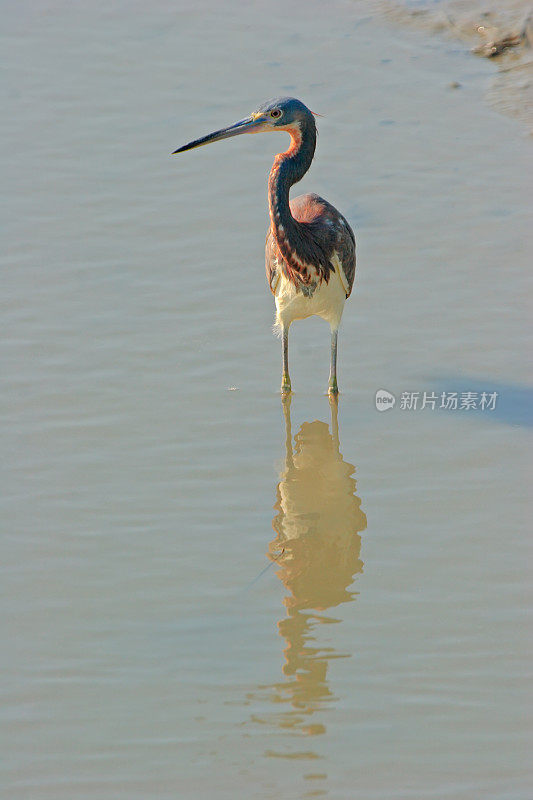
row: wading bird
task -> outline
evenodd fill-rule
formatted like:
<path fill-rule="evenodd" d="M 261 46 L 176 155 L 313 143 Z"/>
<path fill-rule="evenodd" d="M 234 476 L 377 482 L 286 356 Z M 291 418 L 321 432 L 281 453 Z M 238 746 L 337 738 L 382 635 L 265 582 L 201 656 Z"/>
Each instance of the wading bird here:
<path fill-rule="evenodd" d="M 351 293 L 355 272 L 355 237 L 346 219 L 328 202 L 315 194 L 302 195 L 289 201 L 290 186 L 301 180 L 311 165 L 316 145 L 316 127 L 313 113 L 300 101 L 294 98 L 277 98 L 262 105 L 248 117 L 230 126 L 188 143 L 173 153 L 179 153 L 241 134 L 284 131 L 290 134 L 291 144 L 288 150 L 276 156 L 269 176 L 268 187 L 270 226 L 266 241 L 266 267 L 267 279 L 276 303 L 276 325 L 282 336 L 283 358 L 282 394 L 291 393 L 288 360 L 288 342 L 289 328 L 293 321 L 317 315 L 326 320 L 331 326 L 331 357 L 329 383 L 329 394 L 338 394 L 336 370 L 337 354 L 337 335 L 345 301 Z"/>

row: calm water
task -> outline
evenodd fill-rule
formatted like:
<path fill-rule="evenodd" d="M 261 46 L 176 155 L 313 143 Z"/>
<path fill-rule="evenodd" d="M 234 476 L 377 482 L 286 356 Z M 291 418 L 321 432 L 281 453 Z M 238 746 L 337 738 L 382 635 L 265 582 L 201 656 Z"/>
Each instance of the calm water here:
<path fill-rule="evenodd" d="M 498 116 L 480 101 L 494 67 L 463 52 L 462 46 L 387 27 L 357 3 L 54 3 L 5 3 L 3 45 L 11 67 L 3 92 L 5 139 L 2 149 L 8 251 L 3 262 L 2 551 L 3 647 L 1 783 L 9 800 L 192 798 L 469 799 L 475 797 L 526 800 L 533 792 L 528 755 L 532 742 L 527 717 L 531 680 L 526 609 L 529 591 L 526 458 L 530 375 L 525 368 L 525 277 L 531 257 L 530 186 L 531 141 L 517 122 Z M 316 162 L 300 189 L 319 192 L 344 211 L 358 233 L 359 272 L 339 341 L 339 411 L 325 396 L 330 338 L 325 323 L 314 319 L 293 327 L 291 374 L 295 394 L 290 405 L 279 401 L 280 343 L 270 335 L 274 311 L 263 273 L 267 171 L 284 137 L 242 137 L 172 159 L 168 154 L 183 142 L 241 118 L 268 96 L 295 93 L 322 115 Z M 496 411 L 405 410 L 399 406 L 402 391 L 498 391 Z M 382 387 L 398 396 L 394 409 L 378 414 L 373 395 Z"/>

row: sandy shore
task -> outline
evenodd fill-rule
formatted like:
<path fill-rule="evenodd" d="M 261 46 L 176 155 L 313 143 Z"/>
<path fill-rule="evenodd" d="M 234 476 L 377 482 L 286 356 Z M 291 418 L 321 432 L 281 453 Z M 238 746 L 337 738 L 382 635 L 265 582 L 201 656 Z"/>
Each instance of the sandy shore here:
<path fill-rule="evenodd" d="M 451 36 L 464 42 L 474 56 L 489 58 L 494 62 L 496 69 L 493 81 L 486 97 L 487 101 L 500 112 L 517 118 L 533 127 L 533 5 L 527 0 L 506 0 L 505 4 L 491 0 L 443 0 L 437 4 L 403 2 L 399 0 L 382 0 L 372 6 L 397 24 L 414 26 L 435 34 Z"/>

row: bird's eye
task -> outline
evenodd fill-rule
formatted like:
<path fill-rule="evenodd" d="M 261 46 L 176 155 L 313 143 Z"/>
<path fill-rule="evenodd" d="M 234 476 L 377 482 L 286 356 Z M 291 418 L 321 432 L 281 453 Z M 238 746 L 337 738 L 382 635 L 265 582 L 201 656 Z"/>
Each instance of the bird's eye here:
<path fill-rule="evenodd" d="M 270 112 L 270 116 L 273 118 L 278 118 L 280 117 L 282 112 L 278 109 L 275 109 Z"/>

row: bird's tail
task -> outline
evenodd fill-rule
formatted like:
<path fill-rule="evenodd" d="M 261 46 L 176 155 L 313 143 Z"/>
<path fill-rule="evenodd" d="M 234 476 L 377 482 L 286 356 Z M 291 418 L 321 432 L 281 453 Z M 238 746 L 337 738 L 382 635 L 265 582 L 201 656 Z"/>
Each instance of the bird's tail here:
<path fill-rule="evenodd" d="M 282 338 L 282 330 L 283 330 L 281 322 L 278 315 L 277 315 L 274 323 L 272 327 L 272 331 L 274 335 L 278 338 Z"/>

